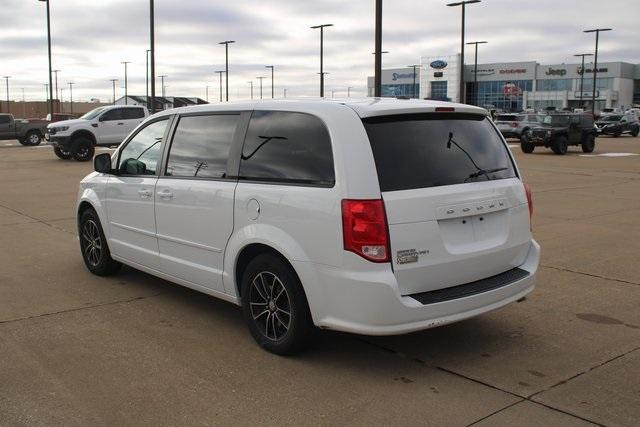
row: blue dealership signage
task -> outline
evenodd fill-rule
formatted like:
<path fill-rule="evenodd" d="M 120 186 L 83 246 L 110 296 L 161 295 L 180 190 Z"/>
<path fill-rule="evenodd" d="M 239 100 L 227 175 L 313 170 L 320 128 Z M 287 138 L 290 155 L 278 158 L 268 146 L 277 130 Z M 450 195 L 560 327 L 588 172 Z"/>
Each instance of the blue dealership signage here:
<path fill-rule="evenodd" d="M 394 73 L 396 72 L 392 73 L 392 81 L 396 81 L 400 79 L 413 79 L 416 75 L 413 73 Z"/>
<path fill-rule="evenodd" d="M 435 60 L 430 63 L 430 67 L 434 69 L 443 69 L 447 67 L 447 62 L 443 60 Z"/>

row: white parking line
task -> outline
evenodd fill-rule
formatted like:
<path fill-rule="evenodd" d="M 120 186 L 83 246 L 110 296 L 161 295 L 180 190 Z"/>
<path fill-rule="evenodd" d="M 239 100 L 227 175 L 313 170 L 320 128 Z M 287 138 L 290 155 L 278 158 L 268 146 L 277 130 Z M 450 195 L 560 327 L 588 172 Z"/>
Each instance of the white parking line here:
<path fill-rule="evenodd" d="M 640 154 L 635 153 L 627 153 L 623 152 L 617 153 L 613 152 L 613 153 L 590 154 L 581 154 L 578 156 L 585 157 L 617 157 L 636 156 Z"/>
<path fill-rule="evenodd" d="M 512 144 L 508 144 L 508 147 L 511 148 L 518 148 L 519 146 L 520 145 Z"/>

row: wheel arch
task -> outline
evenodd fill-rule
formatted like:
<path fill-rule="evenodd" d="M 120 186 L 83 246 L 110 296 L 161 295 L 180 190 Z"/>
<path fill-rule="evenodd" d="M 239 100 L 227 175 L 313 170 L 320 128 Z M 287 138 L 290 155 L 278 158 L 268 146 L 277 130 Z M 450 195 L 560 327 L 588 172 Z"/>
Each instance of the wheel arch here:
<path fill-rule="evenodd" d="M 104 211 L 104 206 L 95 192 L 91 189 L 83 189 L 79 198 L 76 210 L 76 224 L 79 225 L 80 217 L 86 210 L 91 209 L 97 213 L 105 237 L 109 240 L 109 230 L 106 226 L 106 214 Z"/>
<path fill-rule="evenodd" d="M 95 136 L 94 133 L 89 130 L 85 129 L 81 129 L 73 132 L 69 138 L 69 141 L 72 141 L 77 138 L 82 137 L 86 137 L 90 139 L 93 143 L 95 145 L 97 141 Z"/>

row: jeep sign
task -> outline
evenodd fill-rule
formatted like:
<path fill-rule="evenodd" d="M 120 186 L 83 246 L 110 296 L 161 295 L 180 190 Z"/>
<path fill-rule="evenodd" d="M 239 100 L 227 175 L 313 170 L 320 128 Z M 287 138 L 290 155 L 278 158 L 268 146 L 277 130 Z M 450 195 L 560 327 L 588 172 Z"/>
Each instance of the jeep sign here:
<path fill-rule="evenodd" d="M 548 68 L 548 69 L 545 73 L 545 75 L 552 76 L 554 75 L 563 76 L 567 74 L 567 70 L 565 69 L 558 69 Z"/>

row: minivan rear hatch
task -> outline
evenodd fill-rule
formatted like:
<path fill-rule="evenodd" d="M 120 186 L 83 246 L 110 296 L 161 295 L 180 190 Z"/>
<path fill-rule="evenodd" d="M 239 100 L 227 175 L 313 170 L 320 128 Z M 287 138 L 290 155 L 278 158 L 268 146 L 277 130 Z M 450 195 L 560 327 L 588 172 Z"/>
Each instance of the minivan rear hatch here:
<path fill-rule="evenodd" d="M 507 147 L 488 118 L 483 113 L 416 113 L 367 117 L 362 119 L 371 144 L 388 222 L 393 270 L 402 294 L 407 295 L 435 290 L 469 283 L 503 273 L 522 264 L 529 250 L 531 237 L 527 201 L 523 184 L 519 178 Z"/>

